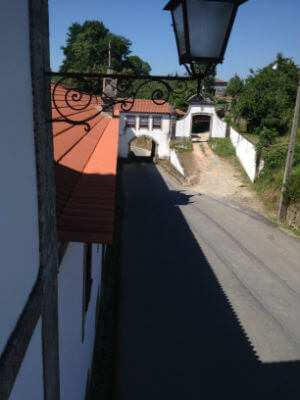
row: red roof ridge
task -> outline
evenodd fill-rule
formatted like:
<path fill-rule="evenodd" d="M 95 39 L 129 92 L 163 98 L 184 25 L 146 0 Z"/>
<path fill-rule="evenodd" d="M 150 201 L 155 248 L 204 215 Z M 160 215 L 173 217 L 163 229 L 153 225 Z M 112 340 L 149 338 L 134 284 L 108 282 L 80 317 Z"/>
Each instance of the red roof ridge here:
<path fill-rule="evenodd" d="M 161 114 L 174 114 L 174 109 L 172 105 L 167 101 L 162 102 L 159 104 L 159 100 L 156 102 L 151 99 L 127 99 L 129 104 L 133 101 L 133 106 L 127 111 L 123 109 L 121 103 L 116 104 L 114 111 L 114 115 L 118 115 L 121 113 L 138 113 Z M 126 100 L 124 100 L 125 103 L 124 108 L 126 108 Z"/>

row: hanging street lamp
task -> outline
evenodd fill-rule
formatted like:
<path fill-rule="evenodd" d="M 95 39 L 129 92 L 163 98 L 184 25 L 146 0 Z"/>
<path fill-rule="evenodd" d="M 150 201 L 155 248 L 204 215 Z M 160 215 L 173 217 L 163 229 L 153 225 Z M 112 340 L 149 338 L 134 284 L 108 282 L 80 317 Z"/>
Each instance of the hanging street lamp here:
<path fill-rule="evenodd" d="M 223 62 L 225 52 L 239 6 L 249 0 L 172 0 L 167 3 L 164 9 L 171 12 L 178 51 L 180 64 L 190 65 L 193 71 L 193 64 L 196 63 L 210 65 L 215 65 Z"/>

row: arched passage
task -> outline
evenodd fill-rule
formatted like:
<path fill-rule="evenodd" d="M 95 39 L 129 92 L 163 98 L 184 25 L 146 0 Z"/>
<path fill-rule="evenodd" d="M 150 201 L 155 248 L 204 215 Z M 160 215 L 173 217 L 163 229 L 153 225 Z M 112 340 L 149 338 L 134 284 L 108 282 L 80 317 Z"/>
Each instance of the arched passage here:
<path fill-rule="evenodd" d="M 135 137 L 130 140 L 128 144 L 128 153 L 129 157 L 133 157 L 136 159 L 141 159 L 151 161 L 155 159 L 157 155 L 157 143 L 151 138 L 145 135 L 141 136 Z"/>
<path fill-rule="evenodd" d="M 226 137 L 226 123 L 218 117 L 214 104 L 210 102 L 206 101 L 200 101 L 192 100 L 188 110 L 185 116 L 176 122 L 176 137 L 190 137 L 194 135 L 201 140 L 205 139 L 209 137 Z M 200 133 L 193 133 L 193 119 L 200 114 L 200 125 L 199 129 Z M 200 131 L 204 131 L 208 129 L 205 134 Z M 209 123 L 209 130 L 208 127 L 208 121 Z"/>
<path fill-rule="evenodd" d="M 194 114 L 192 115 L 191 128 L 191 135 L 211 134 L 212 122 L 212 115 L 208 114 Z"/>

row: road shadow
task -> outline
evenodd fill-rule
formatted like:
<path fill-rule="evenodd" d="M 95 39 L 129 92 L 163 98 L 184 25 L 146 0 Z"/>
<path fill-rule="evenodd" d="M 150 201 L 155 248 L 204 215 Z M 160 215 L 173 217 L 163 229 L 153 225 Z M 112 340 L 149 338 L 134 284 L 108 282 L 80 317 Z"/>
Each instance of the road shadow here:
<path fill-rule="evenodd" d="M 151 154 L 142 156 L 141 155 L 137 155 L 133 152 L 135 151 L 130 151 L 128 155 L 128 158 L 123 160 L 123 163 L 153 163 L 153 157 Z"/>
<path fill-rule="evenodd" d="M 259 361 L 211 267 L 188 225 L 179 207 L 191 203 L 191 196 L 181 192 L 170 191 L 154 165 L 129 163 L 123 167 L 123 189 L 125 200 L 121 250 L 120 281 L 120 297 L 114 399 L 119 400 L 194 400 L 205 399 L 216 400 L 221 398 L 235 400 L 262 399 L 283 400 L 300 398 L 299 378 L 300 374 L 300 362 L 271 363 L 265 364 Z"/>

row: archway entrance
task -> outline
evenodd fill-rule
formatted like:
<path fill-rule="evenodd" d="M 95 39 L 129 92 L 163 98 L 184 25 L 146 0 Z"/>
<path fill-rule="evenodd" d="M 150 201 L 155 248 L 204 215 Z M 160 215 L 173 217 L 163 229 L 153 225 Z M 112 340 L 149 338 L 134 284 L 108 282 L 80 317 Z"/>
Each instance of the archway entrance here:
<path fill-rule="evenodd" d="M 205 115 L 197 114 L 199 115 L 194 115 L 192 118 L 192 127 L 191 134 L 194 135 L 198 135 L 210 133 L 211 127 L 211 116 L 209 115 Z"/>
<path fill-rule="evenodd" d="M 140 136 L 142 137 L 137 137 L 130 141 L 129 146 L 129 158 L 137 160 L 148 161 L 153 161 L 156 155 L 157 151 L 157 147 L 155 142 L 150 138 L 145 136 Z"/>

